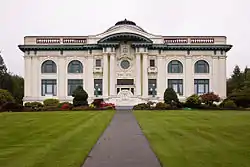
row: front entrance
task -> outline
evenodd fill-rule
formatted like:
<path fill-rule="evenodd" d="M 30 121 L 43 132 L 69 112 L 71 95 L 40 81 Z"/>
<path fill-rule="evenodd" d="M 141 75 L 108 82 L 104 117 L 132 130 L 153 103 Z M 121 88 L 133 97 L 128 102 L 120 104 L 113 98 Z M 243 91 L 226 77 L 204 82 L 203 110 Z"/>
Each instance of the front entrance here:
<path fill-rule="evenodd" d="M 117 79 L 117 83 L 116 87 L 117 91 L 117 95 L 122 91 L 126 90 L 129 91 L 134 95 L 134 86 L 135 88 L 134 83 L 134 79 Z"/>
<path fill-rule="evenodd" d="M 117 87 L 117 96 L 119 93 L 120 92 L 124 90 L 130 91 L 133 95 L 134 93 L 134 87 L 126 86 L 128 87 L 118 86 Z"/>

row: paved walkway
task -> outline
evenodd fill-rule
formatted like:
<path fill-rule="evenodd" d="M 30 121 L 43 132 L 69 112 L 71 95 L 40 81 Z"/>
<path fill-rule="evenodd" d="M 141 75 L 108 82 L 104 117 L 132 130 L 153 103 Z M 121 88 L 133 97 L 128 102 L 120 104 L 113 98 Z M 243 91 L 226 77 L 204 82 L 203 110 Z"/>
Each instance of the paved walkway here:
<path fill-rule="evenodd" d="M 160 164 L 154 153 L 152 151 L 147 140 L 143 134 L 132 113 L 127 111 L 117 111 L 113 119 L 90 153 L 83 166 L 81 167 L 160 167 Z"/>

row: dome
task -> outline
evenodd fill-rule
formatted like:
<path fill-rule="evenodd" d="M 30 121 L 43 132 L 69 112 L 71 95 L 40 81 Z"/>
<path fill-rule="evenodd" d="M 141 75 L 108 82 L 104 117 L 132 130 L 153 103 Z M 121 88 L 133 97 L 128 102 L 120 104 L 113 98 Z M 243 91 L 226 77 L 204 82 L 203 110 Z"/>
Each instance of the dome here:
<path fill-rule="evenodd" d="M 118 21 L 115 25 L 111 27 L 107 30 L 105 32 L 109 31 L 121 26 L 126 26 L 135 27 L 133 28 L 140 30 L 138 31 L 147 32 L 145 31 L 141 28 L 142 27 L 137 26 L 135 22 L 125 19 L 121 21 Z"/>
<path fill-rule="evenodd" d="M 120 25 L 131 25 L 136 26 L 136 24 L 132 21 L 130 21 L 126 19 L 122 21 L 118 21 L 115 25 L 115 26 Z"/>

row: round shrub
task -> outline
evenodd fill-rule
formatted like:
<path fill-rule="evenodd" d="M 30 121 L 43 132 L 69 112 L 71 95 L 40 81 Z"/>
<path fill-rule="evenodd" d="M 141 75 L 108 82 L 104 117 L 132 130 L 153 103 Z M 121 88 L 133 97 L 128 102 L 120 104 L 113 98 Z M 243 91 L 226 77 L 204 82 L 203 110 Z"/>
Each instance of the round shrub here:
<path fill-rule="evenodd" d="M 57 99 L 45 99 L 43 102 L 44 106 L 58 106 L 59 104 L 59 100 Z"/>
<path fill-rule="evenodd" d="M 160 102 L 158 102 L 155 107 L 156 110 L 164 110 L 171 109 L 171 106 L 168 104 Z"/>
<path fill-rule="evenodd" d="M 191 95 L 191 96 L 187 98 L 185 105 L 186 107 L 193 108 L 199 108 L 201 104 L 201 101 L 198 95 L 194 94 L 195 95 Z"/>
<path fill-rule="evenodd" d="M 136 105 L 132 108 L 135 110 L 149 110 L 150 109 L 150 105 L 145 103 L 141 103 Z"/>
<path fill-rule="evenodd" d="M 167 88 L 164 93 L 164 102 L 167 104 L 171 104 L 173 102 L 179 103 L 179 100 L 177 95 L 175 91 L 171 88 Z"/>
<path fill-rule="evenodd" d="M 220 107 L 227 109 L 236 109 L 237 107 L 237 105 L 233 102 L 235 101 L 227 99 L 223 101 L 220 105 Z"/>

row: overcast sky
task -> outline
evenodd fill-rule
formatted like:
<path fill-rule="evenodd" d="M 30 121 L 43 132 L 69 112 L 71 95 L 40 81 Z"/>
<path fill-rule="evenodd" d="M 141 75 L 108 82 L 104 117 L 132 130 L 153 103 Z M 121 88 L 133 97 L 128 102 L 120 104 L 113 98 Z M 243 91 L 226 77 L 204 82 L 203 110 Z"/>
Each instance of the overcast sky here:
<path fill-rule="evenodd" d="M 250 1 L 248 0 L 147 0 L 125 0 L 121 1 L 117 0 L 0 0 L 0 49 L 5 62 L 10 72 L 23 75 L 24 69 L 23 53 L 18 49 L 17 45 L 23 44 L 23 37 L 29 35 L 92 35 L 100 33 L 112 26 L 118 21 L 126 18 L 133 21 L 147 31 L 157 35 L 218 35 L 227 36 L 228 43 L 234 45 L 232 49 L 228 52 L 227 67 L 227 74 L 230 75 L 236 63 L 243 69 L 246 65 L 250 66 Z"/>

